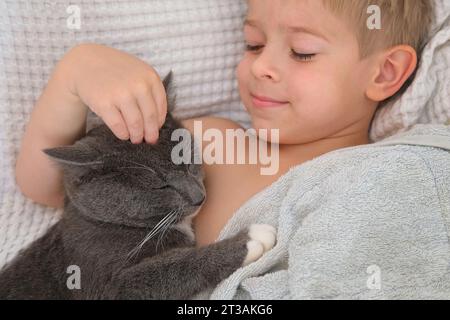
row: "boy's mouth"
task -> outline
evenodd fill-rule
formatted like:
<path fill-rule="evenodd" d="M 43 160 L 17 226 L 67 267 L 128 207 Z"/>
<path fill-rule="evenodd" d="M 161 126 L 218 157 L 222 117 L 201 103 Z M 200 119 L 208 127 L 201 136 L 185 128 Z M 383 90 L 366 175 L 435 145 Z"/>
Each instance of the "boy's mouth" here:
<path fill-rule="evenodd" d="M 251 94 L 252 99 L 254 106 L 262 108 L 273 107 L 279 107 L 284 105 L 288 103 L 287 101 L 282 101 L 278 100 L 268 97 Z"/>

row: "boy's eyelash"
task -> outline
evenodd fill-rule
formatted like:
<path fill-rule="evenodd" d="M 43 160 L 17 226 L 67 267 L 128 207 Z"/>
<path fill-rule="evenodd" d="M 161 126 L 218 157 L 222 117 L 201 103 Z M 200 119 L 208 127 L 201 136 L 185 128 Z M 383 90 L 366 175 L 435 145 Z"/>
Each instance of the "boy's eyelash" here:
<path fill-rule="evenodd" d="M 246 45 L 246 51 L 256 51 L 260 49 L 261 47 L 262 49 L 262 46 L 258 46 Z"/>
<path fill-rule="evenodd" d="M 304 54 L 298 53 L 293 50 L 291 50 L 291 55 L 294 59 L 298 59 L 304 61 L 311 61 L 313 57 L 317 56 L 315 55 L 317 54 Z"/>
<path fill-rule="evenodd" d="M 304 54 L 298 53 L 293 50 L 291 50 L 291 56 L 295 59 L 303 61 L 311 61 L 312 59 L 316 54 Z M 263 47 L 262 45 L 256 46 L 246 45 L 246 51 L 250 51 L 252 52 L 257 51 Z"/>

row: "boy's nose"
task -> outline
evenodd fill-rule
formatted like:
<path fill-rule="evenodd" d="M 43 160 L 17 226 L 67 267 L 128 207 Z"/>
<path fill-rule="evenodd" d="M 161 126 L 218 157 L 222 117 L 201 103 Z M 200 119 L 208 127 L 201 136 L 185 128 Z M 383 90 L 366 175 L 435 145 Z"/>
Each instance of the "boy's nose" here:
<path fill-rule="evenodd" d="M 278 81 L 280 80 L 279 72 L 277 71 L 270 54 L 263 51 L 255 60 L 252 65 L 251 70 L 254 76 L 259 79 Z"/>

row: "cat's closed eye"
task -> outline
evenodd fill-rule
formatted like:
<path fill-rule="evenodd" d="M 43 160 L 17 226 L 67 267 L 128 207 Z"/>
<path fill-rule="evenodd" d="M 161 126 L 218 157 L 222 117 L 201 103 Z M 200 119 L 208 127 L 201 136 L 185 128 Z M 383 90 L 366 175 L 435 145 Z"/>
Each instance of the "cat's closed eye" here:
<path fill-rule="evenodd" d="M 160 185 L 159 186 L 157 185 L 152 187 L 153 190 L 160 190 L 169 189 L 170 187 L 171 186 L 167 184 L 164 184 Z"/>
<path fill-rule="evenodd" d="M 195 175 L 199 173 L 200 170 L 200 166 L 195 164 L 189 164 L 188 166 L 188 170 L 191 174 Z"/>

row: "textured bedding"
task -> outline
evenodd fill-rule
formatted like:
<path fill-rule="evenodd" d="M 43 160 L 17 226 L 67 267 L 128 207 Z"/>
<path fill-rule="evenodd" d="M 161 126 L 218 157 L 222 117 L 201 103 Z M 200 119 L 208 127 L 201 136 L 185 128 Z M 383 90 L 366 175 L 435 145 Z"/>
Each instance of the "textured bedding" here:
<path fill-rule="evenodd" d="M 225 117 L 236 121 L 245 127 L 249 127 L 249 118 L 239 99 L 234 70 L 243 51 L 242 24 L 246 9 L 245 1 L 235 0 L 212 1 L 208 0 L 136 0 L 130 1 L 108 0 L 77 0 L 81 18 L 79 29 L 71 29 L 71 13 L 66 10 L 72 2 L 64 0 L 53 1 L 31 0 L 2 0 L 0 7 L 0 269 L 16 255 L 18 251 L 45 232 L 59 217 L 61 211 L 36 204 L 22 195 L 15 183 L 14 172 L 15 161 L 20 148 L 20 142 L 34 104 L 42 91 L 56 62 L 75 44 L 85 42 L 95 42 L 115 47 L 135 55 L 150 63 L 162 77 L 170 70 L 174 71 L 179 104 L 175 114 L 179 119 L 210 114 Z M 418 123 L 446 123 L 450 118 L 449 98 L 450 66 L 450 27 L 449 22 L 450 2 L 446 0 L 437 0 L 436 23 L 425 51 L 414 83 L 403 96 L 381 110 L 374 120 L 371 136 L 373 141 L 379 141 L 399 132 L 408 130 Z M 95 124 L 95 117 L 89 114 L 88 129 Z"/>

